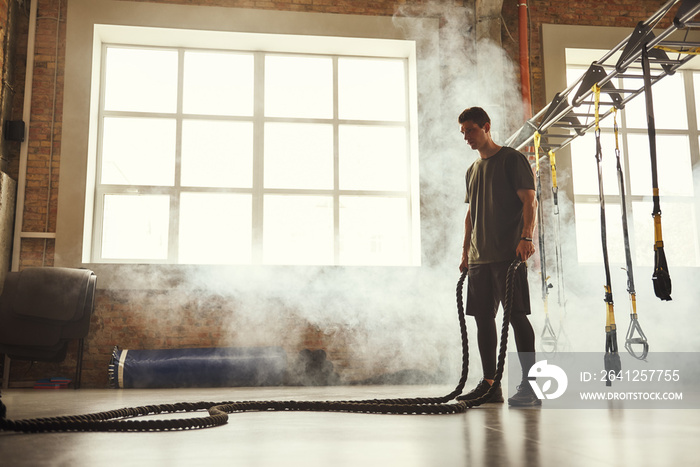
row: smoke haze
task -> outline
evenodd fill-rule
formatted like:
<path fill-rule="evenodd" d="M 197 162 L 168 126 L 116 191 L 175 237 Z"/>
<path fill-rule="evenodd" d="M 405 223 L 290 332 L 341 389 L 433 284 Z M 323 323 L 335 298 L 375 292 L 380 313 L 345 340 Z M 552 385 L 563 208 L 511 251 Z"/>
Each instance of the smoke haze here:
<path fill-rule="evenodd" d="M 477 155 L 466 146 L 458 131 L 457 116 L 465 107 L 482 106 L 492 117 L 494 140 L 500 144 L 521 125 L 523 115 L 515 66 L 500 46 L 486 41 L 476 42 L 473 36 L 474 14 L 470 9 L 430 2 L 419 8 L 397 10 L 397 22 L 418 45 L 421 235 L 422 266 L 416 267 L 299 267 L 193 268 L 188 287 L 232 301 L 236 307 L 225 331 L 237 336 L 241 344 L 302 346 L 310 325 L 329 343 L 329 358 L 341 364 L 348 380 L 413 368 L 440 376 L 444 382 L 456 381 L 460 369 L 461 353 L 455 298 L 463 233 L 464 206 L 464 172 Z M 547 297 L 551 323 L 560 337 L 559 350 L 604 352 L 605 313 L 603 264 L 579 265 L 572 203 L 560 189 L 560 215 L 552 216 L 550 179 L 544 176 L 543 187 L 546 217 L 547 273 L 553 286 Z M 654 351 L 700 350 L 700 341 L 694 334 L 678 340 L 679 324 L 698 323 L 692 311 L 699 293 L 693 284 L 686 284 L 670 265 L 674 284 L 673 303 L 660 303 L 650 292 L 650 267 L 636 267 L 639 318 Z M 622 350 L 628 321 L 626 277 L 619 265 L 613 265 L 613 289 L 617 305 L 618 337 Z M 538 253 L 529 265 L 533 325 L 538 339 L 545 321 Z M 471 346 L 470 382 L 481 376 L 473 319 L 467 319 Z M 553 245 L 561 241 L 565 285 L 561 301 Z M 435 18 L 441 24 L 438 32 L 401 21 L 402 17 Z M 570 183 L 570 173 L 558 172 L 560 187 Z M 620 238 L 610 240 L 611 248 L 619 248 Z M 549 166 L 544 164 L 541 171 L 548 174 Z M 561 231 L 558 239 L 556 233 L 557 220 Z M 509 349 L 516 349 L 511 337 Z"/>

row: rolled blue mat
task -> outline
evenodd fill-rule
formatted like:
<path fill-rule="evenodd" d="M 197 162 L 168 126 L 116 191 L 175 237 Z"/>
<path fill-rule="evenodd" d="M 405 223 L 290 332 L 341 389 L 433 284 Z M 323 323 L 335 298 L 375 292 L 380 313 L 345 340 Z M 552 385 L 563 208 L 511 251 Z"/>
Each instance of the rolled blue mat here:
<path fill-rule="evenodd" d="M 114 388 L 177 388 L 210 387 L 271 386 L 284 384 L 287 367 L 287 354 L 281 347 L 219 348 L 159 349 L 155 350 L 121 350 L 115 347 L 109 367 L 110 386 Z"/>

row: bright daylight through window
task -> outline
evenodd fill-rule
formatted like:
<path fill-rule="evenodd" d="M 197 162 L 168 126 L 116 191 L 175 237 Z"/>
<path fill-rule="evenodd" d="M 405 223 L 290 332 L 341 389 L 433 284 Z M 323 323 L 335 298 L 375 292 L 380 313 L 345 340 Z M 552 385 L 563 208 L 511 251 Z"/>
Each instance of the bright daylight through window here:
<path fill-rule="evenodd" d="M 416 154 L 411 143 L 410 74 L 407 57 L 314 54 L 271 51 L 222 50 L 103 44 L 101 58 L 101 81 L 94 205 L 92 261 L 188 264 L 403 265 L 415 264 L 417 236 Z"/>

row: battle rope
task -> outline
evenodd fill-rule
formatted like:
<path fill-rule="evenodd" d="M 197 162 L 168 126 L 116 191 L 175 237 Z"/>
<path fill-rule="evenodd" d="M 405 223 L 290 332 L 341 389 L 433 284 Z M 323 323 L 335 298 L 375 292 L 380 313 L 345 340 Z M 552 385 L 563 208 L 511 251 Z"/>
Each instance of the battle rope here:
<path fill-rule="evenodd" d="M 550 320 L 548 306 L 548 299 L 549 289 L 553 287 L 549 282 L 546 270 L 545 235 L 543 204 L 541 198 L 542 194 L 540 164 L 540 145 L 541 137 L 540 133 L 536 131 L 534 135 L 534 143 L 536 166 L 536 178 L 537 182 L 536 191 L 536 197 L 538 205 L 538 241 L 540 262 L 541 290 L 545 320 L 542 332 L 540 338 L 540 343 L 542 350 L 546 353 L 554 353 L 557 349 L 557 337 Z"/>
<path fill-rule="evenodd" d="M 453 400 L 463 391 L 468 375 L 468 341 L 463 302 L 463 289 L 467 271 L 463 272 L 458 280 L 456 293 L 459 322 L 462 341 L 462 373 L 458 384 L 452 392 L 442 397 L 422 398 L 327 401 L 235 401 L 164 404 L 135 407 L 83 415 L 17 420 L 6 419 L 6 408 L 0 399 L 0 431 L 37 432 L 66 431 L 97 431 L 102 432 L 115 431 L 164 431 L 207 428 L 227 424 L 228 414 L 252 411 L 303 411 L 390 414 L 451 414 L 462 413 L 472 407 L 480 405 L 486 401 L 500 383 L 504 371 L 513 293 L 513 280 L 516 271 L 523 263 L 517 259 L 509 266 L 506 278 L 506 296 L 500 345 L 495 382 L 486 394 L 475 400 Z M 126 420 L 136 417 L 169 413 L 204 411 L 208 412 L 207 416 L 201 417 L 161 420 Z"/>
<path fill-rule="evenodd" d="M 600 139 L 601 133 L 599 123 L 599 108 L 601 87 L 596 84 L 593 86 L 595 107 L 595 128 L 596 152 L 595 156 L 597 164 L 599 192 L 601 234 L 603 259 L 606 279 L 605 289 L 606 315 L 606 324 L 605 328 L 606 336 L 604 361 L 606 374 L 611 375 L 611 372 L 619 373 L 621 370 L 621 365 L 618 350 L 611 279 L 607 246 L 607 238 L 605 208 L 603 183 L 602 172 L 602 151 Z M 606 385 L 610 387 L 612 378 L 606 378 Z"/>
<path fill-rule="evenodd" d="M 644 83 L 647 118 L 648 133 L 650 145 L 651 169 L 652 181 L 653 211 L 655 239 L 654 247 L 655 257 L 655 265 L 652 279 L 656 296 L 662 300 L 671 300 L 671 295 L 672 286 L 664 250 L 661 225 L 661 214 L 658 183 L 655 122 L 654 118 L 651 74 L 647 46 L 642 47 L 642 64 Z"/>
<path fill-rule="evenodd" d="M 625 250 L 627 279 L 627 290 L 629 295 L 631 308 L 630 315 L 630 324 L 626 335 L 625 348 L 634 358 L 641 360 L 645 359 L 649 350 L 649 345 L 638 321 L 638 317 L 636 309 L 636 294 L 634 282 L 633 267 L 627 218 L 625 186 L 619 147 L 619 129 L 617 123 L 617 109 L 613 108 L 613 115 L 615 142 L 615 149 L 618 179 L 618 183 L 621 199 L 621 212 L 623 236 Z M 633 345 L 642 344 L 642 350 L 639 354 L 635 352 Z M 635 333 L 639 335 L 636 338 Z"/>

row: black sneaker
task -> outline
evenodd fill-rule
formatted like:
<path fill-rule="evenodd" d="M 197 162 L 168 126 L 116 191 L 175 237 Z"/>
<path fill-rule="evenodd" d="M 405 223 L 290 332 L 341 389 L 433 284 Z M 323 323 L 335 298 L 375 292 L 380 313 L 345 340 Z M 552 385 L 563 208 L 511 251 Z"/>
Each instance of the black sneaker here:
<path fill-rule="evenodd" d="M 527 381 L 523 381 L 520 385 L 517 386 L 517 390 L 516 394 L 508 399 L 508 404 L 512 406 L 527 407 L 541 406 L 542 402 L 536 395 L 530 385 Z"/>
<path fill-rule="evenodd" d="M 483 379 L 481 379 L 477 386 L 473 390 L 466 394 L 457 397 L 457 400 L 462 401 L 468 401 L 475 400 L 481 397 L 487 393 L 491 386 L 488 382 Z M 482 403 L 503 403 L 504 399 L 501 388 L 499 384 L 494 390 L 489 399 Z"/>

